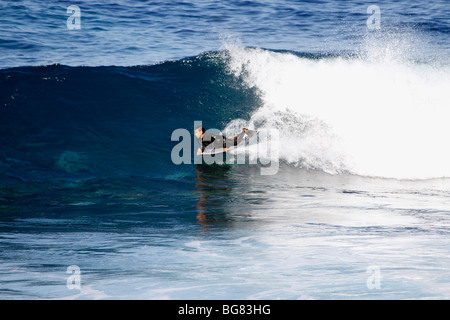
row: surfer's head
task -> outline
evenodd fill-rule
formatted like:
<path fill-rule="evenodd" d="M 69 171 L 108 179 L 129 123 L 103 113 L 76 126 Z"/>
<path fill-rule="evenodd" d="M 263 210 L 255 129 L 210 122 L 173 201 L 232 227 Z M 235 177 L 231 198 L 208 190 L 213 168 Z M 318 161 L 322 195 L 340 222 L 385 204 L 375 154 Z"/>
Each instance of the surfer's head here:
<path fill-rule="evenodd" d="M 203 126 L 199 126 L 195 128 L 194 133 L 197 138 L 201 138 L 205 132 L 205 128 Z"/>

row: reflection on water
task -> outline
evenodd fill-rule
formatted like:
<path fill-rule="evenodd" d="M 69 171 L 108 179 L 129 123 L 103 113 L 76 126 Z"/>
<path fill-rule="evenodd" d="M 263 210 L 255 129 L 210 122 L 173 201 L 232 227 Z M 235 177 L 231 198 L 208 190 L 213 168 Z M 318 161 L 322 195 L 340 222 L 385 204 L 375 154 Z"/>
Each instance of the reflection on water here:
<path fill-rule="evenodd" d="M 212 223 L 223 222 L 226 224 L 231 221 L 231 218 L 226 216 L 226 203 L 232 199 L 232 194 L 233 182 L 229 179 L 231 166 L 227 165 L 196 165 L 197 183 L 196 181 L 196 192 L 199 197 L 197 204 L 197 219 L 200 224 L 206 228 Z"/>
<path fill-rule="evenodd" d="M 272 207 L 272 202 L 268 197 L 267 190 L 271 188 L 267 183 L 270 178 L 266 176 L 259 176 L 259 167 L 248 165 L 196 165 L 196 174 L 195 193 L 199 196 L 196 205 L 198 223 L 202 225 L 204 230 L 215 227 L 236 227 L 237 224 L 242 223 L 247 224 L 250 220 L 254 223 L 253 216 L 256 211 Z"/>

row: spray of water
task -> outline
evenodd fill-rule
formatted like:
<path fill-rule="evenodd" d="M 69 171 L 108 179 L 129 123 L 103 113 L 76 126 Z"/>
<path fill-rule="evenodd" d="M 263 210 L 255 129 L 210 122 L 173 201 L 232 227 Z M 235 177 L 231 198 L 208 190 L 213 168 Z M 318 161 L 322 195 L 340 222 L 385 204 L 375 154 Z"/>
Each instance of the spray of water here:
<path fill-rule="evenodd" d="M 318 169 L 331 173 L 349 172 L 361 175 L 403 179 L 423 179 L 441 177 L 450 177 L 450 152 L 447 141 L 450 136 L 450 71 L 449 65 L 405 59 L 402 50 L 412 51 L 408 41 L 394 38 L 383 44 L 386 39 L 380 38 L 371 45 L 365 42 L 359 55 L 313 59 L 289 52 L 276 52 L 255 48 L 247 48 L 233 44 L 225 46 L 224 50 L 228 57 L 229 72 L 244 79 L 246 86 L 258 88 L 263 102 L 260 108 L 254 112 L 246 125 L 259 130 L 277 129 L 281 132 L 279 154 L 281 160 L 291 164 L 310 169 Z M 226 127 L 243 126 L 242 120 L 236 119 Z"/>

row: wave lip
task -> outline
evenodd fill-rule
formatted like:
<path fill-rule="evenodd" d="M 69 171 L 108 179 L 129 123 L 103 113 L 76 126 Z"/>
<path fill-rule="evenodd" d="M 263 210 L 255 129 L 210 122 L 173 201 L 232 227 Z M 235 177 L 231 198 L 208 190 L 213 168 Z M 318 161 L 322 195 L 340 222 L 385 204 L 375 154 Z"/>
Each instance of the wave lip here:
<path fill-rule="evenodd" d="M 399 60 L 397 55 L 393 58 L 386 56 L 375 59 L 369 56 L 348 56 L 309 58 L 290 52 L 277 52 L 255 48 L 246 48 L 230 45 L 225 48 L 230 56 L 228 67 L 230 73 L 245 79 L 246 86 L 258 88 L 262 102 L 261 108 L 252 113 L 249 126 L 258 130 L 276 128 L 282 132 L 280 154 L 281 160 L 304 167 L 318 169 L 333 173 L 345 171 L 360 175 L 402 179 L 421 179 L 450 177 L 450 152 L 446 146 L 446 140 L 450 135 L 450 128 L 447 124 L 450 114 L 450 70 L 448 66 Z"/>

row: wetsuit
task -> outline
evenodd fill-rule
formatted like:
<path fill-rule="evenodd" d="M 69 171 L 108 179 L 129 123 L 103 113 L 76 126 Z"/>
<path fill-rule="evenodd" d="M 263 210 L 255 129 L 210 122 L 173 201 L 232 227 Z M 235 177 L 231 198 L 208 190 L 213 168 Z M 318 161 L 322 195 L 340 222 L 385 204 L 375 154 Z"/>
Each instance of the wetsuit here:
<path fill-rule="evenodd" d="M 205 133 L 202 138 L 198 139 L 197 140 L 201 148 L 202 153 L 205 151 L 206 147 L 219 148 L 224 148 L 226 144 L 226 138 L 225 136 L 207 133 Z"/>
<path fill-rule="evenodd" d="M 228 148 L 232 146 L 236 146 L 242 141 L 245 136 L 245 132 L 243 130 L 240 134 L 233 138 L 226 138 L 225 136 L 207 133 L 205 133 L 201 139 L 197 139 L 198 142 L 201 147 L 202 154 L 205 151 L 206 147 L 217 149 L 224 148 Z"/>

